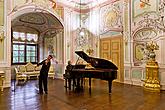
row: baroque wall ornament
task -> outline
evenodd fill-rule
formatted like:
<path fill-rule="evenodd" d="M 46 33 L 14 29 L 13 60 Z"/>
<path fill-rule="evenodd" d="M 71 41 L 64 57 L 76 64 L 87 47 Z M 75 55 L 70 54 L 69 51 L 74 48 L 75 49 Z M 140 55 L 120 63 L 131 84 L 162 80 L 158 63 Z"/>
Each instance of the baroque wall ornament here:
<path fill-rule="evenodd" d="M 100 28 L 101 33 L 106 33 L 104 32 L 111 30 L 111 29 L 115 30 L 114 29 L 118 30 L 122 30 L 122 23 L 123 25 L 121 15 L 122 15 L 122 11 L 123 7 L 121 5 L 123 4 L 120 2 L 116 2 L 112 4 L 104 7 L 100 9 L 101 18 L 103 22 L 101 22 L 101 27 L 103 28 Z"/>
<path fill-rule="evenodd" d="M 160 0 L 159 4 L 157 3 L 156 3 L 153 5 L 158 6 L 155 10 L 145 11 L 145 13 L 141 14 L 140 19 L 139 17 L 139 22 L 138 20 L 136 25 L 135 26 L 136 31 L 138 29 L 136 28 L 143 27 L 148 27 L 153 28 L 160 33 L 161 33 L 165 32 L 165 14 L 164 16 L 165 12 L 165 2 L 164 0 Z M 152 2 L 150 3 L 154 4 Z M 156 1 L 158 0 L 153 0 Z M 153 9 L 152 7 L 151 9 Z M 156 4 L 158 5 L 155 5 Z"/>
<path fill-rule="evenodd" d="M 77 36 L 75 40 L 78 47 L 82 47 L 88 44 L 88 31 L 84 28 L 79 29 L 78 27 L 77 32 L 76 36 Z M 85 33 L 81 35 L 80 32 L 84 31 L 83 32 Z"/>
<path fill-rule="evenodd" d="M 134 64 L 141 65 L 140 63 L 146 62 L 146 59 L 145 59 L 141 57 L 135 57 L 140 55 L 136 54 L 139 52 L 135 51 L 139 49 L 136 48 L 140 48 L 140 50 L 143 50 L 145 50 L 146 42 L 148 42 L 148 41 L 156 39 L 158 36 L 159 35 L 164 33 L 165 31 L 165 26 L 164 21 L 165 23 L 164 16 L 165 8 L 164 10 L 165 5 L 165 1 L 163 1 L 161 0 L 157 6 L 158 6 L 158 11 L 151 11 L 143 13 L 142 15 L 138 17 L 138 20 L 136 20 L 137 23 L 134 22 L 133 30 L 134 30 L 132 35 L 133 37 L 134 43 L 133 41 L 134 47 L 134 58 L 133 56 L 134 60 Z M 142 53 L 144 57 L 145 55 L 146 54 L 142 51 L 141 51 L 141 55 Z M 140 45 L 142 46 L 137 46 Z"/>
<path fill-rule="evenodd" d="M 137 18 L 139 17 L 145 13 L 153 12 L 157 12 L 158 10 L 158 1 L 160 0 L 150 0 L 150 4 L 149 2 L 150 5 L 146 5 L 143 7 L 141 7 L 141 0 L 132 0 L 132 15 L 133 21 Z"/>
<path fill-rule="evenodd" d="M 3 27 L 1 27 L 0 30 L 0 42 L 1 42 L 5 39 Z"/>
<path fill-rule="evenodd" d="M 134 63 L 135 66 L 139 66 L 143 64 L 148 60 L 149 52 L 146 48 L 146 43 L 150 41 L 152 39 L 153 39 L 157 37 L 157 35 L 156 31 L 152 28 L 143 28 L 138 30 L 132 35 L 134 36 L 133 39 L 133 43 L 134 47 L 133 48 L 134 52 L 133 57 L 134 55 L 133 59 Z"/>
<path fill-rule="evenodd" d="M 5 37 L 4 36 L 4 32 L 0 32 L 0 42 L 2 42 L 3 41 Z"/>

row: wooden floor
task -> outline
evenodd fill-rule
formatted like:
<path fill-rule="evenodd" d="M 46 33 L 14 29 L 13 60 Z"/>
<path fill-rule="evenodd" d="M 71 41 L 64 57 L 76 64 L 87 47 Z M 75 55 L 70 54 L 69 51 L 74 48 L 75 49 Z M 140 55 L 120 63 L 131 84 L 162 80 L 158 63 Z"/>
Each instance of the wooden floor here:
<path fill-rule="evenodd" d="M 66 93 L 64 86 L 64 82 L 63 80 L 55 79 L 49 79 L 49 90 L 47 96 L 46 94 L 40 95 L 37 90 L 38 85 L 38 81 L 36 80 L 31 80 L 26 83 L 25 85 L 16 86 L 15 92 L 14 89 L 13 82 L 12 84 L 12 88 L 5 89 L 3 93 L 0 94 L 0 110 L 165 110 L 165 92 L 161 90 L 161 93 L 154 93 L 146 91 L 144 91 L 142 87 L 134 86 L 113 82 L 112 93 L 110 96 L 108 93 L 107 83 L 106 81 L 98 80 L 92 80 L 92 85 L 91 94 L 89 93 L 88 86 L 85 87 L 83 92 L 79 92 L 67 91 Z"/>

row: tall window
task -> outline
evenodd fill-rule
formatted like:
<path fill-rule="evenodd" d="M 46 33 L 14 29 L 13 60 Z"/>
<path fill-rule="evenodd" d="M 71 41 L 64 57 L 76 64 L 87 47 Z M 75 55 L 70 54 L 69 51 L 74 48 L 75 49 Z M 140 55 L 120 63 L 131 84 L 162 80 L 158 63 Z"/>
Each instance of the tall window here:
<path fill-rule="evenodd" d="M 27 33 L 19 32 L 13 32 L 12 47 L 12 64 L 21 64 L 29 62 L 36 63 L 37 63 L 38 59 L 38 43 L 37 45 L 38 39 L 38 35 L 36 34 Z"/>

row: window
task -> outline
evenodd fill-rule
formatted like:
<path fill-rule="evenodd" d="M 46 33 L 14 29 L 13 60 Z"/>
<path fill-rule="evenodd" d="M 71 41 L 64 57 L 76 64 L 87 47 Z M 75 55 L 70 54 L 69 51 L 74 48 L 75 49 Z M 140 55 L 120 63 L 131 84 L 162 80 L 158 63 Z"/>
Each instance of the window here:
<path fill-rule="evenodd" d="M 12 64 L 21 64 L 29 62 L 36 63 L 38 62 L 38 45 L 37 43 L 38 39 L 38 35 L 36 34 L 27 33 L 19 32 L 13 32 L 12 47 Z"/>
<path fill-rule="evenodd" d="M 22 63 L 26 61 L 24 59 L 25 55 L 25 51 L 24 53 L 25 45 L 13 44 L 13 63 Z"/>
<path fill-rule="evenodd" d="M 26 52 L 26 61 L 29 62 L 36 62 L 37 61 L 36 57 L 37 58 L 36 50 L 37 50 L 35 45 L 27 45 Z"/>

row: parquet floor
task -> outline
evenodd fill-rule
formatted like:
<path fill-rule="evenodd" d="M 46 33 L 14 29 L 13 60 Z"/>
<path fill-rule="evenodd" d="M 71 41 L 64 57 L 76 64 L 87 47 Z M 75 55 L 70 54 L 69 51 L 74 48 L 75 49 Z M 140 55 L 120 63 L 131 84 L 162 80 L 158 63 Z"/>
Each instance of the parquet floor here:
<path fill-rule="evenodd" d="M 127 85 L 114 82 L 113 81 L 112 90 L 112 94 L 110 95 L 109 96 L 108 91 L 107 82 L 102 80 L 92 80 L 92 84 L 91 95 L 89 92 L 87 84 L 86 85 L 83 92 L 79 92 L 67 91 L 66 93 L 64 86 L 64 81 L 59 79 L 49 79 L 48 94 L 46 95 L 47 94 L 40 95 L 37 90 L 38 82 L 37 80 L 31 80 L 26 83 L 27 84 L 16 86 L 15 92 L 14 89 L 13 83 L 12 82 L 12 87 L 4 90 L 4 92 L 0 94 L 0 110 L 165 110 L 165 91 L 161 91 L 161 93 L 156 93 L 150 92 L 143 90 L 143 87 Z"/>

